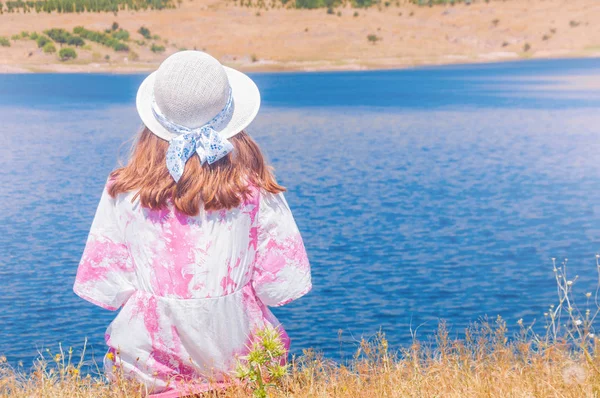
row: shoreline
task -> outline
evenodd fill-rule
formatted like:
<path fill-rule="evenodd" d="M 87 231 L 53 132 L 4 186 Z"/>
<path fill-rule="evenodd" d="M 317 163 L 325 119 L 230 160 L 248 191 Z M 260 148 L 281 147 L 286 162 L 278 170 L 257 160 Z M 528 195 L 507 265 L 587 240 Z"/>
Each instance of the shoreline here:
<path fill-rule="evenodd" d="M 250 67 L 227 63 L 223 64 L 237 69 L 245 73 L 274 73 L 278 74 L 293 73 L 308 73 L 331 72 L 386 71 L 419 69 L 435 67 L 490 65 L 498 64 L 537 61 L 600 59 L 600 54 L 584 56 L 580 54 L 570 54 L 558 56 L 539 56 L 505 58 L 491 58 L 483 59 L 479 58 L 460 60 L 456 62 L 437 62 L 413 64 L 403 64 L 388 66 L 377 66 L 347 65 L 347 67 L 303 67 L 296 64 L 277 64 L 270 67 Z M 0 75 L 17 74 L 97 74 L 130 75 L 149 73 L 157 69 L 160 63 L 150 65 L 138 66 L 127 66 L 104 64 L 92 65 L 93 69 L 89 69 L 89 65 L 49 64 L 48 68 L 44 68 L 19 65 L 0 65 Z"/>

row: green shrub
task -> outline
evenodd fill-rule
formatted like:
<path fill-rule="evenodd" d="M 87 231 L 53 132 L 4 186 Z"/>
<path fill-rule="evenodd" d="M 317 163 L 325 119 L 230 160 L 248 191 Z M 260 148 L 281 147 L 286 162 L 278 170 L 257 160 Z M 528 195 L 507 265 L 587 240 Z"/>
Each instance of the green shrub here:
<path fill-rule="evenodd" d="M 382 40 L 383 39 L 379 37 L 374 34 L 369 34 L 367 37 L 368 41 L 373 44 L 374 44 L 378 41 Z"/>
<path fill-rule="evenodd" d="M 67 44 L 70 45 L 77 47 L 83 46 L 85 45 L 85 41 L 80 37 L 76 36 L 72 36 L 67 40 Z"/>
<path fill-rule="evenodd" d="M 111 25 L 111 30 L 113 31 L 117 31 L 118 28 L 119 30 L 119 24 L 117 22 L 113 22 L 112 27 Z"/>
<path fill-rule="evenodd" d="M 529 43 L 525 43 L 523 47 L 523 51 L 526 52 L 527 52 L 531 49 L 531 45 Z"/>
<path fill-rule="evenodd" d="M 362 8 L 366 8 L 371 6 L 375 4 L 375 1 L 373 0 L 352 0 L 352 5 L 355 7 Z"/>
<path fill-rule="evenodd" d="M 165 47 L 161 45 L 157 45 L 153 43 L 151 47 L 151 51 L 155 53 L 161 53 L 165 51 Z"/>
<path fill-rule="evenodd" d="M 10 47 L 11 45 L 9 39 L 5 37 L 0 36 L 0 46 L 3 47 Z"/>
<path fill-rule="evenodd" d="M 28 31 L 22 31 L 20 34 L 21 38 L 25 39 L 30 37 L 30 35 Z"/>
<path fill-rule="evenodd" d="M 56 48 L 52 42 L 51 41 L 47 41 L 43 47 L 43 52 L 46 53 L 54 53 L 56 52 Z"/>
<path fill-rule="evenodd" d="M 33 40 L 37 40 L 39 36 L 36 32 L 32 32 L 29 36 L 29 38 Z"/>
<path fill-rule="evenodd" d="M 129 32 L 125 30 L 121 29 L 117 30 L 119 31 L 114 31 L 112 34 L 112 35 L 115 39 L 120 40 L 126 41 L 129 40 L 130 36 Z"/>
<path fill-rule="evenodd" d="M 138 29 L 140 30 L 136 31 L 144 37 L 144 38 L 149 40 L 153 38 L 152 37 L 149 29 L 143 26 Z"/>
<path fill-rule="evenodd" d="M 20 34 L 15 34 L 11 36 L 11 40 L 15 41 L 20 39 L 21 38 Z"/>
<path fill-rule="evenodd" d="M 43 48 L 46 44 L 51 42 L 51 39 L 46 36 L 41 35 L 36 39 L 37 45 L 39 48 Z"/>
<path fill-rule="evenodd" d="M 47 30 L 43 32 L 54 41 L 57 43 L 62 44 L 60 45 L 67 43 L 68 39 L 72 37 L 70 33 L 63 29 L 55 28 Z"/>
<path fill-rule="evenodd" d="M 324 1 L 322 0 L 296 0 L 295 4 L 297 9 L 298 8 L 302 8 L 311 9 L 320 8 L 324 6 L 325 6 Z"/>
<path fill-rule="evenodd" d="M 119 42 L 115 43 L 111 46 L 115 51 L 121 52 L 125 52 L 129 51 L 129 46 L 126 45 L 126 44 Z M 163 50 L 164 52 L 164 48 L 163 46 Z"/>
<path fill-rule="evenodd" d="M 74 28 L 73 32 L 86 39 L 95 42 L 99 43 L 105 46 L 113 48 L 116 51 L 121 51 L 125 52 L 129 51 L 129 46 L 117 39 L 112 34 L 108 34 L 104 32 L 92 31 L 84 28 L 80 26 Z"/>
<path fill-rule="evenodd" d="M 58 54 L 61 61 L 66 61 L 68 60 L 77 58 L 77 54 L 75 50 L 74 49 L 69 47 L 64 47 L 66 48 L 61 49 Z"/>

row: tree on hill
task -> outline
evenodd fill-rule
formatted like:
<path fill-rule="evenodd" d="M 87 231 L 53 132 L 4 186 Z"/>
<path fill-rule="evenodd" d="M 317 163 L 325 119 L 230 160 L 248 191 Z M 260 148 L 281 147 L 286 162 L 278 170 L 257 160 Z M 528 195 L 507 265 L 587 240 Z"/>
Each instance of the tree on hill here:
<path fill-rule="evenodd" d="M 77 58 L 77 54 L 76 52 L 73 48 L 68 47 L 61 49 L 59 52 L 59 57 L 61 61 L 66 61 L 68 60 Z"/>
<path fill-rule="evenodd" d="M 72 36 L 67 40 L 67 44 L 70 45 L 77 47 L 81 47 L 81 46 L 85 45 L 85 41 L 80 37 L 76 36 Z"/>
<path fill-rule="evenodd" d="M 55 42 L 61 45 L 67 43 L 67 42 L 71 36 L 71 34 L 65 30 L 63 29 L 58 28 L 54 28 L 45 31 L 43 32 Z"/>

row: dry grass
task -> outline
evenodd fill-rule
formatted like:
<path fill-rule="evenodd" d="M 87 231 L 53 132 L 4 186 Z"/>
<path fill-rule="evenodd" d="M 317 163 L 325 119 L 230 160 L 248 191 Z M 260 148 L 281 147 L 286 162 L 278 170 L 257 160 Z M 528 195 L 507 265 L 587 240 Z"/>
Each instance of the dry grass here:
<path fill-rule="evenodd" d="M 346 365 L 340 365 L 308 351 L 300 358 L 293 361 L 290 373 L 278 387 L 268 389 L 270 397 L 491 397 L 591 397 L 600 395 L 600 359 L 598 345 L 595 340 L 588 352 L 576 351 L 567 344 L 557 343 L 541 348 L 528 341 L 507 342 L 505 325 L 501 321 L 494 326 L 483 324 L 474 328 L 466 340 L 450 340 L 442 324 L 437 336 L 440 347 L 431 350 L 416 342 L 410 347 L 395 355 L 388 352 L 386 339 L 381 335 L 373 342 L 363 342 L 356 358 Z M 0 395 L 15 397 L 133 397 L 146 395 L 144 389 L 132 382 L 122 379 L 111 385 L 90 377 L 82 377 L 75 372 L 76 368 L 60 367 L 47 361 L 40 363 L 38 369 L 29 375 L 17 374 L 5 365 L 0 372 Z M 246 397 L 251 395 L 251 386 L 236 386 L 224 392 L 204 394 L 207 397 Z"/>
<path fill-rule="evenodd" d="M 415 339 L 410 346 L 392 352 L 384 335 L 380 334 L 370 341 L 362 340 L 352 360 L 342 364 L 329 360 L 311 350 L 306 350 L 302 356 L 291 361 L 289 371 L 279 384 L 268 388 L 268 397 L 279 397 L 593 397 L 600 396 L 600 348 L 593 326 L 599 312 L 598 293 L 585 293 L 586 303 L 581 311 L 575 303 L 573 289 L 577 278 L 570 280 L 567 276 L 567 260 L 559 266 L 554 265 L 558 296 L 557 304 L 551 305 L 545 315 L 545 333 L 539 334 L 521 322 L 515 333 L 510 334 L 504 321 L 500 318 L 493 321 L 483 320 L 468 328 L 463 339 L 450 338 L 444 323 L 440 324 L 434 339 L 426 344 Z M 73 366 L 72 351 L 61 352 L 57 356 L 47 352 L 31 373 L 19 372 L 8 366 L 5 358 L 0 359 L 0 396 L 23 397 L 133 397 L 146 395 L 144 388 L 123 377 L 111 384 L 91 376 L 81 374 L 82 360 Z M 205 397 L 250 397 L 254 389 L 253 383 L 239 383 L 225 391 L 206 393 Z M 600 270 L 597 257 L 596 268 Z"/>
<path fill-rule="evenodd" d="M 91 42 L 88 49 L 78 49 L 78 59 L 65 63 L 59 61 L 57 55 L 44 53 L 30 40 L 10 40 L 11 47 L 0 47 L 0 71 L 47 71 L 78 72 L 101 71 L 126 72 L 154 70 L 163 59 L 181 48 L 205 50 L 227 65 L 247 71 L 312 70 L 395 68 L 419 65 L 456 63 L 574 56 L 600 56 L 600 5 L 597 0 L 544 0 L 480 1 L 469 6 L 460 4 L 454 6 L 422 7 L 403 1 L 392 1 L 389 6 L 356 9 L 348 6 L 336 8 L 335 15 L 327 14 L 326 9 L 304 10 L 280 8 L 258 9 L 236 6 L 233 1 L 215 0 L 185 0 L 178 8 L 159 11 L 121 11 L 116 16 L 111 13 L 85 13 L 79 14 L 57 13 L 0 14 L 0 36 L 8 38 L 23 31 L 42 33 L 44 29 L 63 28 L 70 31 L 78 25 L 94 30 L 104 30 L 116 22 L 130 33 L 134 41 L 143 37 L 135 32 L 143 25 L 162 38 L 156 44 L 166 47 L 164 53 L 152 53 L 150 40 L 143 46 L 128 42 L 136 57 Z M 526 42 L 530 45 L 527 52 L 523 51 Z"/>

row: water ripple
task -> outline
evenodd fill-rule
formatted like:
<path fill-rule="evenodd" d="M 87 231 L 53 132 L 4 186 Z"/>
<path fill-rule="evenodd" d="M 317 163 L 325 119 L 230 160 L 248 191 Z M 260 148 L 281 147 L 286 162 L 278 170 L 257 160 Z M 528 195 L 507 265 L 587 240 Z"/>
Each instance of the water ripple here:
<path fill-rule="evenodd" d="M 438 319 L 446 319 L 457 331 L 482 315 L 503 315 L 512 325 L 520 316 L 533 321 L 555 299 L 550 257 L 569 257 L 573 272 L 580 274 L 581 295 L 595 284 L 594 254 L 598 250 L 600 209 L 594 194 L 600 182 L 600 121 L 597 92 L 585 101 L 567 90 L 550 93 L 535 89 L 538 75 L 594 74 L 599 68 L 599 61 L 558 61 L 521 65 L 456 67 L 395 72 L 259 75 L 255 77 L 265 96 L 265 106 L 250 130 L 276 168 L 280 180 L 290 190 L 287 196 L 302 231 L 313 267 L 314 291 L 305 298 L 274 311 L 290 332 L 295 353 L 312 346 L 332 356 L 349 355 L 357 339 L 384 329 L 393 345 L 408 343 L 410 326 L 423 325 L 421 335 L 435 328 Z M 0 351 L 12 361 L 31 363 L 37 349 L 62 343 L 79 347 L 87 336 L 97 357 L 103 353 L 102 333 L 114 315 L 78 299 L 71 290 L 76 268 L 105 178 L 126 148 L 121 146 L 139 126 L 131 95 L 141 76 L 0 76 L 0 133 L 5 144 L 0 147 Z M 51 100 L 37 99 L 58 82 L 69 82 L 67 93 Z M 491 89 L 489 82 L 502 81 L 519 70 L 518 84 Z M 11 102 L 6 93 L 16 79 L 25 89 Z M 92 100 L 88 87 L 105 87 Z M 330 94 L 309 102 L 316 92 Z"/>

